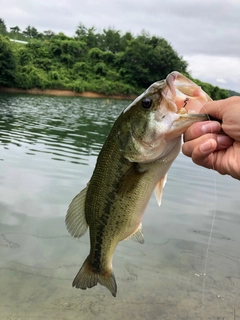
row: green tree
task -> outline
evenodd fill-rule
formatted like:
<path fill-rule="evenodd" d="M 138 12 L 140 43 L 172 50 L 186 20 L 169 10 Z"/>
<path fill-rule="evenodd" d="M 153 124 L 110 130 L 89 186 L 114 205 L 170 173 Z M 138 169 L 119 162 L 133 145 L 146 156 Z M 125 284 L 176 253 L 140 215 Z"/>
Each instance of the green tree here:
<path fill-rule="evenodd" d="M 14 33 L 20 33 L 20 28 L 17 26 L 13 27 L 10 27 L 11 32 Z"/>
<path fill-rule="evenodd" d="M 130 32 L 126 32 L 121 38 L 121 51 L 120 49 L 121 53 L 123 50 L 124 52 L 128 44 L 131 40 L 133 40 L 134 37 L 133 36 Z"/>
<path fill-rule="evenodd" d="M 180 72 L 186 72 L 187 68 L 187 64 L 172 48 L 167 41 L 161 38 L 153 37 L 149 38 L 145 33 L 128 41 L 125 51 L 118 54 L 116 61 L 120 73 L 126 82 L 140 88 L 145 88 L 155 81 L 165 78 L 167 74 L 174 70 L 178 70 Z"/>
<path fill-rule="evenodd" d="M 7 28 L 5 23 L 3 19 L 1 17 L 0 19 L 0 34 L 5 35 L 7 34 Z"/>
<path fill-rule="evenodd" d="M 228 91 L 224 89 L 220 89 L 219 87 L 211 85 L 211 84 L 204 82 L 201 81 L 197 79 L 194 79 L 189 76 L 189 78 L 200 86 L 213 100 L 224 99 L 229 97 L 230 95 Z"/>
<path fill-rule="evenodd" d="M 116 31 L 110 28 L 108 29 L 104 29 L 103 32 L 103 39 L 102 50 L 109 51 L 116 53 L 120 51 L 121 51 L 121 39 L 120 30 Z"/>
<path fill-rule="evenodd" d="M 0 35 L 0 85 L 10 86 L 14 86 L 15 85 L 15 81 L 16 61 L 16 57 L 15 57 L 9 40 Z"/>
<path fill-rule="evenodd" d="M 19 66 L 16 72 L 16 82 L 18 87 L 25 89 L 36 88 L 45 89 L 49 86 L 49 82 L 46 74 L 44 71 L 40 70 L 30 63 L 29 65 L 25 66 Z"/>
<path fill-rule="evenodd" d="M 10 37 L 14 39 L 15 39 L 19 38 L 20 30 L 21 29 L 17 26 L 13 27 L 10 27 L 10 31 L 9 36 Z"/>
<path fill-rule="evenodd" d="M 27 28 L 22 32 L 26 37 L 31 38 L 37 38 L 38 36 L 38 32 L 36 28 L 35 27 L 27 26 L 29 27 L 25 27 Z"/>
<path fill-rule="evenodd" d="M 32 54 L 31 53 L 27 47 L 25 46 L 23 47 L 21 47 L 17 50 L 16 55 L 18 59 L 18 61 L 21 66 L 25 66 L 32 62 L 33 58 Z"/>
<path fill-rule="evenodd" d="M 155 81 L 165 78 L 167 74 L 174 70 L 187 74 L 187 62 L 183 60 L 165 39 L 151 35 L 145 31 L 135 37 L 129 32 L 122 35 L 120 31 L 109 28 L 97 33 L 94 27 L 86 28 L 81 22 L 78 26 L 74 37 L 70 37 L 61 32 L 55 35 L 50 29 L 39 34 L 36 28 L 29 26 L 21 33 L 19 27 L 10 27 L 11 32 L 7 34 L 7 29 L 3 19 L 0 19 L 0 31 L 19 40 L 26 40 L 27 44 L 11 42 L 6 38 L 0 37 L 0 84 L 28 89 L 36 87 L 41 88 L 69 89 L 77 92 L 90 91 L 108 94 L 138 94 Z M 213 98 L 223 98 L 229 95 L 227 91 L 199 81 L 199 85 Z"/>
<path fill-rule="evenodd" d="M 76 39 L 80 40 L 86 43 L 86 44 L 88 48 L 92 48 L 96 46 L 98 46 L 98 34 L 95 34 L 95 29 L 96 28 L 92 27 L 88 29 L 80 22 L 75 32 L 76 36 Z"/>
<path fill-rule="evenodd" d="M 50 38 L 56 34 L 54 32 L 50 30 L 45 30 L 47 31 L 43 31 L 44 36 L 49 39 Z"/>
<path fill-rule="evenodd" d="M 80 22 L 78 26 L 77 27 L 76 31 L 75 32 L 78 38 L 87 38 L 88 32 L 87 28 Z"/>
<path fill-rule="evenodd" d="M 215 100 L 225 99 L 225 98 L 229 97 L 229 92 L 228 94 L 227 90 L 221 89 L 217 86 L 215 86 L 212 91 L 211 94 L 212 99 Z"/>

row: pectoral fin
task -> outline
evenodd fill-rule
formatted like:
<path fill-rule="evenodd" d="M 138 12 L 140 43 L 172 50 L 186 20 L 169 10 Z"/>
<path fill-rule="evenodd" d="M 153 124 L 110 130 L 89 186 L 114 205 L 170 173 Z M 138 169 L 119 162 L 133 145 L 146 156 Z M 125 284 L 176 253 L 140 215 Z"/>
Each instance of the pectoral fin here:
<path fill-rule="evenodd" d="M 157 184 L 154 191 L 155 192 L 155 196 L 159 206 L 161 205 L 161 201 L 162 197 L 163 187 L 165 186 L 167 179 L 167 173 Z"/>
<path fill-rule="evenodd" d="M 135 232 L 125 239 L 126 240 L 130 239 L 134 241 L 138 242 L 142 244 L 144 243 L 144 238 L 142 230 L 142 224 L 141 222 L 138 228 Z"/>
<path fill-rule="evenodd" d="M 66 226 L 68 230 L 72 237 L 79 238 L 86 233 L 88 226 L 88 225 L 85 218 L 85 200 L 88 187 L 85 187 L 80 193 L 75 196 L 69 206 L 65 220 Z"/>

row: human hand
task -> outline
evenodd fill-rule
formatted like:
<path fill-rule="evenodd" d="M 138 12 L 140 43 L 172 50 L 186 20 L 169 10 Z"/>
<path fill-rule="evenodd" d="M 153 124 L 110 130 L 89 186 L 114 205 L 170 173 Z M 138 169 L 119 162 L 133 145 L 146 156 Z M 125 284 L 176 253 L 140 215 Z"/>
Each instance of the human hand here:
<path fill-rule="evenodd" d="M 182 147 L 182 152 L 187 156 L 191 157 L 194 163 L 195 163 L 206 168 L 217 170 L 221 174 L 228 174 L 235 178 L 240 180 L 240 97 L 233 97 L 222 100 L 213 101 L 204 105 L 200 113 L 206 113 L 221 122 L 213 121 L 194 123 L 184 134 L 184 143 Z"/>

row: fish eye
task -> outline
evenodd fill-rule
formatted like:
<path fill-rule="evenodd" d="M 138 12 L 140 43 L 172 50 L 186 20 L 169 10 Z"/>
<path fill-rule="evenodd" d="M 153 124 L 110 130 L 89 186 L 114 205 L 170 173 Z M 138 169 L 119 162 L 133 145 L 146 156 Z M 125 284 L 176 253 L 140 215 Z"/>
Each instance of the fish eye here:
<path fill-rule="evenodd" d="M 143 109 L 147 110 L 151 108 L 152 104 L 152 99 L 148 97 L 144 98 L 142 100 L 142 105 Z"/>

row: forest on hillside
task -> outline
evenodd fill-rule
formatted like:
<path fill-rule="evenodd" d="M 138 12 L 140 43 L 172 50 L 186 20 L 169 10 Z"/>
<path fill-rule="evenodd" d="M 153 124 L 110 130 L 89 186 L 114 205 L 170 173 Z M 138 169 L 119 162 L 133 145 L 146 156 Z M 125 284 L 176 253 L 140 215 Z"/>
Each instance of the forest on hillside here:
<path fill-rule="evenodd" d="M 39 33 L 35 27 L 28 26 L 22 32 L 18 26 L 12 27 L 8 30 L 4 20 L 0 17 L 0 85 L 25 89 L 37 88 L 42 89 L 65 89 L 77 92 L 91 91 L 108 95 L 123 94 L 121 95 L 139 94 L 154 82 L 165 78 L 169 72 L 176 70 L 191 78 L 187 70 L 188 64 L 172 47 L 164 38 L 153 36 L 144 31 L 139 35 L 135 36 L 130 32 L 123 33 L 118 30 L 104 28 L 102 32 L 97 32 L 95 28 L 87 28 L 81 23 L 77 26 L 74 36 L 70 37 L 61 32 L 56 34 L 50 30 Z M 228 98 L 229 92 L 216 86 L 193 79 L 197 83 L 214 99 Z M 9 40 L 12 39 L 23 41 L 23 43 Z"/>

